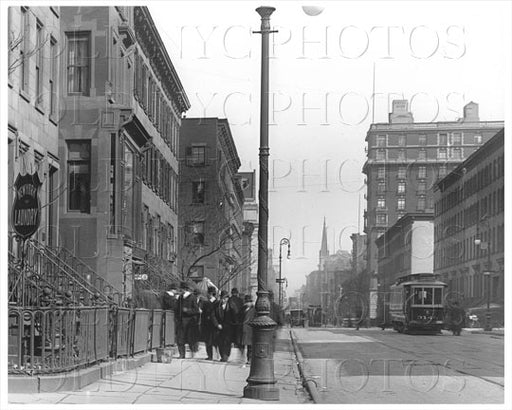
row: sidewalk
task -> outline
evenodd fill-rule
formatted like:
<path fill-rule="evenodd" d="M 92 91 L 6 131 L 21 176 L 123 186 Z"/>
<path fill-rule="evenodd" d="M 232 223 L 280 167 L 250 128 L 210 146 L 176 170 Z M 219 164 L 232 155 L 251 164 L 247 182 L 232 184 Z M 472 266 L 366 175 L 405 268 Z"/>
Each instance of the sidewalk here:
<path fill-rule="evenodd" d="M 128 371 L 115 373 L 107 378 L 95 382 L 77 391 L 67 392 L 53 392 L 34 394 L 9 394 L 9 404 L 165 404 L 171 403 L 188 404 L 213 404 L 217 403 L 240 404 L 252 403 L 256 404 L 273 403 L 243 398 L 243 389 L 247 384 L 246 380 L 249 375 L 250 368 L 241 357 L 241 352 L 234 348 L 227 363 L 222 363 L 217 360 L 205 361 L 206 353 L 203 344 L 193 359 L 187 351 L 187 359 L 177 359 L 170 356 L 165 357 L 166 363 L 148 363 L 141 367 Z M 274 355 L 274 371 L 280 393 L 279 403 L 296 404 L 311 403 L 309 396 L 303 389 L 288 331 L 282 328 L 279 332 Z"/>

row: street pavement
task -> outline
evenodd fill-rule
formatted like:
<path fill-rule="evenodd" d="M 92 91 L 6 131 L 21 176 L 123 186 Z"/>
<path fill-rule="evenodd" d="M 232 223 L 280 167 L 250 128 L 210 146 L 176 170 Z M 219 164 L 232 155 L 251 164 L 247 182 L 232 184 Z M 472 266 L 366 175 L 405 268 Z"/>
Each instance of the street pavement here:
<path fill-rule="evenodd" d="M 444 330 L 442 335 L 410 335 L 397 333 L 390 329 L 363 328 L 359 330 L 343 328 L 293 328 L 293 334 L 304 360 L 303 367 L 305 377 L 315 381 L 320 403 L 375 404 L 496 404 L 504 402 L 504 344 L 503 329 L 490 333 L 466 330 L 458 337 Z"/>
<path fill-rule="evenodd" d="M 218 361 L 218 357 L 213 361 L 206 361 L 206 352 L 202 343 L 199 351 L 193 359 L 188 351 L 186 359 L 176 359 L 172 354 L 164 355 L 164 363 L 148 363 L 137 369 L 113 374 L 107 379 L 102 379 L 78 391 L 66 392 L 53 392 L 34 394 L 9 394 L 9 404 L 166 404 L 170 403 L 185 404 L 215 404 L 219 403 L 234 404 L 260 404 L 269 402 L 243 398 L 243 389 L 247 384 L 246 380 L 249 375 L 250 366 L 245 363 L 239 350 L 233 348 L 229 361 L 225 363 Z M 310 403 L 309 395 L 303 388 L 287 329 L 280 329 L 278 333 L 274 358 L 274 371 L 280 394 L 279 403 L 294 404 Z"/>

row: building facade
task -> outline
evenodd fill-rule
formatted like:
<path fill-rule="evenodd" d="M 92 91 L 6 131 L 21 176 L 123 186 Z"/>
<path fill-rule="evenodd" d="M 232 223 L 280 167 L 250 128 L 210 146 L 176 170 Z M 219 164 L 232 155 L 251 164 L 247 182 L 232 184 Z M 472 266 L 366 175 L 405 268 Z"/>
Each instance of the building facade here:
<path fill-rule="evenodd" d="M 366 196 L 367 206 L 364 215 L 364 230 L 367 235 L 367 271 L 373 277 L 370 291 L 376 292 L 379 280 L 378 263 L 378 253 L 375 240 L 399 219 L 407 213 L 432 213 L 434 209 L 434 197 L 433 190 L 436 180 L 445 176 L 500 130 L 503 126 L 503 121 L 479 121 L 478 104 L 471 102 L 464 107 L 464 116 L 457 121 L 445 122 L 415 123 L 406 100 L 395 100 L 393 104 L 388 123 L 371 124 L 366 136 L 367 146 L 367 160 L 362 170 L 366 176 L 367 192 Z"/>
<path fill-rule="evenodd" d="M 33 237 L 43 244 L 53 248 L 58 246 L 60 233 L 59 222 L 59 203 L 61 202 L 62 182 L 60 175 L 61 163 L 58 150 L 60 97 L 59 90 L 61 50 L 64 46 L 60 30 L 61 12 L 59 7 L 17 7 L 13 6 L 8 8 L 8 142 L 8 209 L 10 218 L 15 191 L 14 185 L 18 175 L 37 174 L 40 182 L 39 198 L 41 206 L 41 216 L 39 228 Z"/>
<path fill-rule="evenodd" d="M 178 144 L 181 116 L 190 106 L 185 92 L 149 12 L 146 7 L 61 7 L 61 19 L 64 48 L 61 57 L 61 94 L 62 102 L 59 139 L 59 156 L 61 160 L 64 191 L 60 205 L 60 219 L 62 230 L 62 244 L 85 262 L 128 298 L 133 296 L 134 280 L 140 279 L 141 272 L 147 273 L 150 280 L 166 280 L 177 273 L 175 265 L 176 252 L 178 189 Z"/>
<path fill-rule="evenodd" d="M 436 184 L 435 197 L 435 237 L 434 270 L 448 283 L 450 291 L 455 292 L 467 307 L 474 308 L 485 305 L 487 297 L 487 288 L 495 311 L 494 321 L 503 320 L 504 291 L 504 128 L 479 149 Z M 485 272 L 490 273 L 487 280 Z"/>
<path fill-rule="evenodd" d="M 243 193 L 237 177 L 238 170 L 241 164 L 227 119 L 209 118 L 188 118 L 183 120 L 180 135 L 180 169 L 179 192 L 180 243 L 179 250 L 180 260 L 179 268 L 181 277 L 197 280 L 207 277 L 220 288 L 232 288 L 240 285 L 242 275 L 251 260 L 244 260 L 243 243 Z"/>

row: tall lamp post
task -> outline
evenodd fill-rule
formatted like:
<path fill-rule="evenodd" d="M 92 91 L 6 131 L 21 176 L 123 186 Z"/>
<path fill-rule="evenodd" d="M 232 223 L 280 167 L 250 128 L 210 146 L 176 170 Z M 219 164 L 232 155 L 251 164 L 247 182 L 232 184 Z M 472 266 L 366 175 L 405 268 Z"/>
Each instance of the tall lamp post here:
<path fill-rule="evenodd" d="M 487 305 L 486 310 L 485 331 L 492 331 L 491 319 L 490 302 L 491 297 L 490 286 L 490 278 L 492 271 L 491 256 L 490 241 L 485 242 L 480 239 L 478 225 L 477 227 L 477 236 L 474 241 L 475 245 L 481 247 L 479 248 L 483 250 L 487 249 L 487 260 L 486 267 L 483 272 L 485 278 L 486 288 L 486 301 Z"/>
<path fill-rule="evenodd" d="M 274 32 L 270 27 L 270 17 L 276 8 L 271 7 L 260 7 L 255 10 L 261 16 L 261 28 L 259 32 L 262 36 L 261 71 L 260 137 L 259 164 L 260 171 L 259 184 L 259 213 L 258 236 L 258 262 L 257 275 L 258 285 L 257 298 L 255 306 L 256 316 L 250 324 L 253 329 L 251 368 L 243 394 L 243 397 L 262 400 L 279 400 L 279 393 L 274 375 L 273 346 L 273 335 L 277 324 L 269 316 L 271 306 L 267 287 L 268 259 L 268 160 L 269 153 L 268 138 L 269 62 L 269 34 Z"/>
<path fill-rule="evenodd" d="M 288 246 L 287 259 L 290 259 L 290 243 L 289 239 L 285 238 L 280 239 L 279 248 L 279 278 L 275 280 L 279 285 L 279 307 L 282 308 L 282 285 L 285 281 L 286 280 L 282 278 L 282 246 L 286 245 Z"/>

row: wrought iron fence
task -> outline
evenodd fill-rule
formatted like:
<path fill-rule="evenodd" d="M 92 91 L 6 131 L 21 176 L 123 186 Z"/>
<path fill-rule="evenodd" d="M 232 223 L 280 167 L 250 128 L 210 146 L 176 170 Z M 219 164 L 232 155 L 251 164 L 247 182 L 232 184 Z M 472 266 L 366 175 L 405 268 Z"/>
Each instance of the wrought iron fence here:
<path fill-rule="evenodd" d="M 45 374 L 61 372 L 91 365 L 105 360 L 131 356 L 142 352 L 174 344 L 174 313 L 170 311 L 120 308 L 112 306 L 72 307 L 9 307 L 8 316 L 8 373 L 33 374 Z"/>

